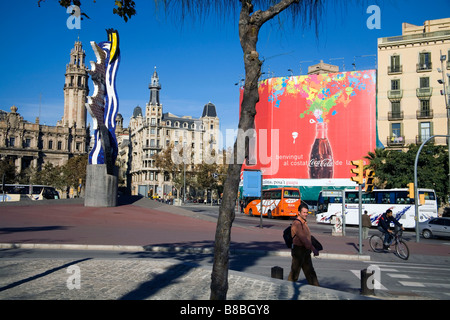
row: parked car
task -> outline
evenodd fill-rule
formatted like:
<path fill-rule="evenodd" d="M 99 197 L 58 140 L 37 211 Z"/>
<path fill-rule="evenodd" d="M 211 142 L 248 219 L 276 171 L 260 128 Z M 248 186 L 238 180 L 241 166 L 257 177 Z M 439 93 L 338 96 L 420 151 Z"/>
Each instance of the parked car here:
<path fill-rule="evenodd" d="M 443 218 L 433 218 L 427 221 L 419 223 L 419 230 L 420 234 L 422 234 L 424 238 L 428 239 L 434 236 L 439 237 L 450 237 L 450 218 L 446 217 L 441 217 Z"/>

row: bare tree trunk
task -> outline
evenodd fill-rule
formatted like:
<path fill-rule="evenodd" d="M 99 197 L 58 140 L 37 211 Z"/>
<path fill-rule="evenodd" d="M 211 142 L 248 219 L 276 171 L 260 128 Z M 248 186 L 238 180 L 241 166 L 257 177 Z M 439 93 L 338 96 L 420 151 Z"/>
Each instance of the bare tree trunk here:
<path fill-rule="evenodd" d="M 256 104 L 259 100 L 258 85 L 258 80 L 261 75 L 261 69 L 262 63 L 259 58 L 256 48 L 260 29 L 263 24 L 291 5 L 296 0 L 282 0 L 277 4 L 265 11 L 258 11 L 253 14 L 253 6 L 250 0 L 241 0 L 242 5 L 239 22 L 239 33 L 240 41 L 244 56 L 245 74 L 245 83 L 239 123 L 238 137 L 234 144 L 233 161 L 229 164 L 227 176 L 224 187 L 223 200 L 219 210 L 219 214 L 215 236 L 214 259 L 213 267 L 211 277 L 211 300 L 225 300 L 227 295 L 228 287 L 229 250 L 231 235 L 231 229 L 235 216 L 234 210 L 239 184 L 240 174 L 242 163 L 236 163 L 238 158 L 237 153 L 242 151 L 237 150 L 237 147 L 243 147 L 237 145 L 238 141 L 243 141 L 240 137 L 244 135 L 247 130 L 253 128 L 256 111 Z"/>

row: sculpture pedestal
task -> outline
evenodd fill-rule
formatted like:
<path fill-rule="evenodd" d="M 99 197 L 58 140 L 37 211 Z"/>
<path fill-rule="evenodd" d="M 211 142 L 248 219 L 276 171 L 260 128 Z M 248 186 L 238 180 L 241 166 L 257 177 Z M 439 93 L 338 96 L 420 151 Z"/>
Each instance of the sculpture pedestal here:
<path fill-rule="evenodd" d="M 88 207 L 113 207 L 117 206 L 118 175 L 118 168 L 114 165 L 114 174 L 112 175 L 107 174 L 106 164 L 100 164 L 92 165 L 87 165 L 85 199 L 84 205 Z"/>

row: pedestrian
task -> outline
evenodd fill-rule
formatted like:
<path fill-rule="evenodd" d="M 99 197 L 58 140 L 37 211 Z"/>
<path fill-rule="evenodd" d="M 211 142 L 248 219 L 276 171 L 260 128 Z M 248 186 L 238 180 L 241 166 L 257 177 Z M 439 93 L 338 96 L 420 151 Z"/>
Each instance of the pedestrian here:
<path fill-rule="evenodd" d="M 316 257 L 320 254 L 312 244 L 311 239 L 311 233 L 306 220 L 308 213 L 308 207 L 306 203 L 301 203 L 298 209 L 297 217 L 292 224 L 291 230 L 293 238 L 293 245 L 291 251 L 292 260 L 290 273 L 288 277 L 288 281 L 296 282 L 302 269 L 309 284 L 319 286 L 319 284 L 316 273 L 313 266 L 311 256 L 312 251 Z"/>
<path fill-rule="evenodd" d="M 362 218 L 362 235 L 363 239 L 367 239 L 368 237 L 369 230 L 372 224 L 369 216 L 367 210 L 365 210 L 363 215 Z"/>

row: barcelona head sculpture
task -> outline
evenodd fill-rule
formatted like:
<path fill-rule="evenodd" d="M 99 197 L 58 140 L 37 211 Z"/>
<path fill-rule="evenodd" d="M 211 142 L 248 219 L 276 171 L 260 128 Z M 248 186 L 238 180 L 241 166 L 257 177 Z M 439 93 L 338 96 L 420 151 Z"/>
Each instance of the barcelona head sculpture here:
<path fill-rule="evenodd" d="M 91 69 L 89 72 L 92 78 L 94 85 L 94 91 L 93 95 L 87 98 L 86 107 L 93 119 L 94 139 L 94 143 L 93 148 L 89 155 L 89 164 L 106 164 L 107 174 L 112 174 L 115 161 L 117 157 L 118 149 L 115 131 L 116 124 L 115 119 L 117 115 L 119 106 L 115 83 L 120 60 L 119 38 L 118 31 L 113 29 L 107 29 L 108 40 L 98 43 L 91 41 L 91 45 L 96 56 L 97 62 L 91 62 Z"/>

